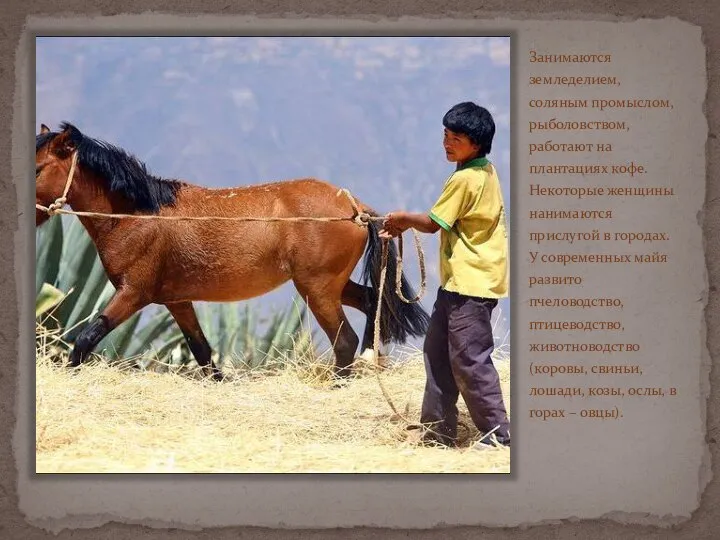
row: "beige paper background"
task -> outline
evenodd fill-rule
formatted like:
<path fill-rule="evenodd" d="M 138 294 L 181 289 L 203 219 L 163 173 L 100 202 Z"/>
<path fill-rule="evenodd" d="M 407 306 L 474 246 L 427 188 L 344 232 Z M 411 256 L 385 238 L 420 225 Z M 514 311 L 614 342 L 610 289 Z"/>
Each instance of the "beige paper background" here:
<path fill-rule="evenodd" d="M 114 477 L 101 483 L 91 478 L 65 480 L 61 486 L 58 479 L 36 480 L 31 488 L 25 471 L 21 471 L 21 507 L 34 517 L 43 516 L 50 519 L 39 522 L 52 529 L 66 525 L 90 526 L 123 516 L 139 521 L 154 515 L 156 525 L 190 518 L 189 526 L 208 524 L 196 520 L 173 499 L 181 492 L 191 491 L 197 499 L 187 499 L 199 516 L 228 525 L 245 513 L 253 524 L 310 527 L 363 524 L 367 525 L 421 527 L 443 524 L 483 523 L 491 525 L 503 523 L 510 524 L 571 517 L 596 517 L 618 510 L 687 516 L 697 507 L 700 488 L 708 477 L 700 469 L 701 433 L 696 440 L 683 441 L 682 470 L 673 468 L 671 474 L 680 480 L 681 489 L 671 488 L 668 470 L 659 471 L 655 478 L 639 477 L 632 486 L 624 485 L 624 492 L 595 473 L 589 483 L 571 474 L 559 474 L 539 458 L 549 457 L 556 462 L 571 464 L 573 459 L 585 459 L 585 470 L 589 451 L 598 451 L 589 439 L 581 439 L 582 452 L 575 456 L 564 447 L 546 454 L 524 434 L 522 422 L 517 422 L 518 442 L 514 450 L 513 479 L 480 481 L 475 478 L 434 479 L 392 477 L 368 478 L 255 477 L 245 482 L 245 489 L 239 489 L 238 478 L 201 478 L 207 494 L 191 485 L 201 477 L 168 480 Z M 26 436 L 33 419 L 19 422 L 15 446 L 20 458 L 33 456 Z M 689 32 L 690 60 L 702 63 L 699 29 L 675 23 L 676 27 Z M 685 412 L 692 421 L 695 412 L 695 428 L 702 429 L 702 403 L 697 399 Z M 704 190 L 700 179 L 691 183 L 699 187 L 686 199 L 695 215 L 693 204 L 699 210 Z M 236 501 L 224 515 L 216 507 L 199 512 L 206 500 Z M 68 509 L 73 513 L 87 514 L 103 512 L 98 518 L 59 520 Z M 613 498 L 615 503 L 582 508 L 587 498 L 604 499 Z M 514 407 L 524 407 L 517 390 L 521 375 L 514 377 Z M 692 325 L 698 333 L 696 352 L 702 353 L 704 337 L 700 325 Z M 285 496 L 289 502 L 280 517 L 272 507 Z M 702 96 L 705 89 L 684 80 L 683 91 L 695 90 Z M 698 389 L 707 381 L 705 372 L 697 368 Z M 524 50 L 519 31 L 514 44 L 516 55 Z M 690 256 L 702 265 L 702 256 L 689 244 Z M 20 376 L 31 374 L 31 362 L 24 361 Z M 569 492 L 561 490 L 563 480 L 573 479 Z M 636 515 L 622 517 L 641 522 L 654 520 Z M 27 392 L 18 403 L 32 409 Z M 19 245 L 16 256 L 28 255 L 27 248 Z M 698 247 L 699 231 L 688 231 Z M 703 283 L 699 281 L 691 291 L 704 291 Z M 155 28 L 160 24 L 146 18 L 147 25 Z M 327 488 L 323 494 L 318 492 L 322 479 Z M 538 462 L 525 461 L 530 452 Z M 704 144 L 705 132 L 700 132 L 700 145 Z M 646 494 L 652 494 L 649 500 L 637 500 Z M 31 358 L 32 354 L 24 355 L 21 347 L 21 358 Z M 682 142 L 693 142 L 691 137 L 684 137 Z M 440 504 L 454 507 L 443 511 Z M 17 240 L 26 239 L 19 230 Z M 436 504 L 429 497 L 431 492 L 436 498 Z M 333 511 L 338 502 L 344 507 Z M 459 27 L 454 22 L 444 27 Z M 689 310 L 696 318 L 699 311 Z M 514 347 L 519 343 L 516 331 Z M 700 369 L 699 354 L 695 361 Z M 15 117 L 15 127 L 21 122 Z M 119 498 L 128 497 L 124 504 Z"/>
<path fill-rule="evenodd" d="M 705 345 L 703 313 L 706 281 L 699 214 L 705 195 L 704 145 L 708 135 L 703 105 L 706 89 L 704 57 L 700 28 L 669 18 L 658 21 L 542 23 L 518 28 L 515 42 L 517 103 L 513 193 L 514 270 L 513 357 L 514 410 L 523 412 L 513 418 L 520 442 L 512 458 L 520 473 L 514 483 L 524 502 L 540 497 L 546 486 L 553 485 L 553 499 L 536 517 L 594 517 L 610 511 L 643 512 L 665 517 L 690 515 L 710 474 L 704 439 L 705 400 L 709 359 Z M 675 197 L 543 197 L 530 195 L 531 183 L 547 187 L 673 187 Z M 533 386 L 567 388 L 590 387 L 679 389 L 677 397 L 529 397 L 529 389 Z M 668 233 L 671 240 L 651 243 L 619 241 L 531 242 L 527 231 L 584 233 L 598 232 Z M 550 254 L 592 254 L 651 255 L 656 251 L 667 254 L 669 263 L 576 264 L 542 263 L 539 257 Z M 650 171 L 639 175 L 575 174 L 529 175 L 529 165 L 627 165 L 634 161 Z M 562 121 L 624 120 L 630 131 L 528 131 L 528 121 L 545 122 L 553 118 Z M 620 298 L 624 309 L 530 308 L 529 298 Z M 624 332 L 530 331 L 529 321 L 620 321 Z M 531 352 L 528 344 L 640 344 L 639 353 Z M 617 76 L 620 86 L 563 86 L 529 85 L 529 76 Z M 611 63 L 530 63 L 531 48 L 539 55 L 555 53 L 611 53 Z M 612 220 L 529 219 L 529 210 L 612 210 Z M 529 143 L 542 144 L 546 142 L 612 144 L 612 152 L 536 152 L 529 156 Z M 673 109 L 647 108 L 592 109 L 593 99 L 670 99 Z M 585 365 L 589 375 L 529 376 L 530 364 Z M 582 286 L 528 287 L 528 276 L 581 276 Z M 595 365 L 640 365 L 643 375 L 591 375 L 590 366 Z M 588 108 L 541 108 L 529 106 L 530 101 L 585 99 Z M 580 417 L 583 408 L 607 410 L 617 406 L 624 416 L 618 420 L 593 420 Z M 565 409 L 567 418 L 547 421 L 528 420 L 528 409 Z M 514 513 L 511 519 L 523 520 L 524 511 Z M 530 253 L 540 253 L 533 264 Z"/>

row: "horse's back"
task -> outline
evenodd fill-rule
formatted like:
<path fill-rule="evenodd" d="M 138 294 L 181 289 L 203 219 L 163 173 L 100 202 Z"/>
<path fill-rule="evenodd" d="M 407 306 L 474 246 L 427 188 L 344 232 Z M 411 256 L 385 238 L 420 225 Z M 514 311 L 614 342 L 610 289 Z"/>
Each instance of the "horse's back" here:
<path fill-rule="evenodd" d="M 312 208 L 314 212 L 319 209 L 330 214 L 326 217 L 353 217 L 354 213 L 353 202 L 352 204 L 350 196 L 361 211 L 366 211 L 367 207 L 355 199 L 351 192 L 345 192 L 341 187 L 321 179 L 309 177 L 279 183 L 281 191 L 288 198 L 288 202 L 302 202 L 298 205 L 293 205 L 298 211 L 308 210 Z"/>

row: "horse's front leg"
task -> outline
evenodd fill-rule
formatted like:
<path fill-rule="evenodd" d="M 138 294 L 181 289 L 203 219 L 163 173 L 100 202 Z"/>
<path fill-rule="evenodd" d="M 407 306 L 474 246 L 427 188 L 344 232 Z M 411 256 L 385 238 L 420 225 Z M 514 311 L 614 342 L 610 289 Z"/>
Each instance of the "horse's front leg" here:
<path fill-rule="evenodd" d="M 102 339 L 108 335 L 111 331 L 129 318 L 135 313 L 147 305 L 139 291 L 126 288 L 119 288 L 101 314 L 96 317 L 78 336 L 70 356 L 70 365 L 75 368 L 82 363 Z"/>
<path fill-rule="evenodd" d="M 200 325 L 195 311 L 191 302 L 180 302 L 178 303 L 168 303 L 166 306 L 182 331 L 188 345 L 198 364 L 204 372 L 206 376 L 212 376 L 214 380 L 219 381 L 223 380 L 223 376 L 221 372 L 212 360 L 212 350 Z"/>

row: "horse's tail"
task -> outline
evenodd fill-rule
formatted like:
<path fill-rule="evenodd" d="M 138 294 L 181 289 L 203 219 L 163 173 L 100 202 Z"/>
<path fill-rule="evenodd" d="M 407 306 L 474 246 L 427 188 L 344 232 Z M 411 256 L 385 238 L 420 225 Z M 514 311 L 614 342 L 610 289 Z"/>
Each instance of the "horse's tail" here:
<path fill-rule="evenodd" d="M 410 335 L 416 337 L 424 335 L 427 331 L 430 318 L 419 302 L 413 303 L 406 303 L 396 294 L 397 250 L 395 244 L 392 240 L 389 244 L 386 279 L 383 293 L 380 326 L 380 338 L 383 343 L 393 342 L 404 343 Z M 368 321 L 371 325 L 377 309 L 382 257 L 382 240 L 379 236 L 379 225 L 377 221 L 370 221 L 368 225 L 368 241 L 364 257 L 364 264 L 362 272 L 362 280 L 368 294 L 367 303 L 372 310 L 368 316 Z M 401 277 L 401 290 L 405 298 L 413 298 L 416 294 L 403 273 Z M 377 216 L 377 214 L 369 211 L 370 216 Z"/>

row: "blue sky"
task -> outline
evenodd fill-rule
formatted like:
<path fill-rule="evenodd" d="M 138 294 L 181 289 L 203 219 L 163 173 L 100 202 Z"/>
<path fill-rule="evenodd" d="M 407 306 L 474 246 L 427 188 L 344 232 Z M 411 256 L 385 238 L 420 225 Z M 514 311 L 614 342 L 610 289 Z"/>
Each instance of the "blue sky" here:
<path fill-rule="evenodd" d="M 314 175 L 346 189 L 381 213 L 399 209 L 426 211 L 432 206 L 453 166 L 444 159 L 441 117 L 454 103 L 471 100 L 491 110 L 498 128 L 490 157 L 499 171 L 510 219 L 510 38 L 346 38 L 119 37 L 107 38 L 38 38 L 36 42 L 36 130 L 41 122 L 55 129 L 60 121 L 70 121 L 85 133 L 123 147 L 145 162 L 153 173 L 211 187 L 225 187 Z M 422 237 L 428 268 L 428 291 L 422 303 L 430 310 L 438 283 L 438 236 Z M 284 306 L 293 290 L 290 284 L 266 296 L 249 301 L 259 309 Z M 406 268 L 412 283 L 420 283 L 410 233 L 406 233 Z M 509 327 L 509 302 L 502 302 L 499 331 Z M 364 318 L 347 308 L 353 326 L 361 334 Z"/>

